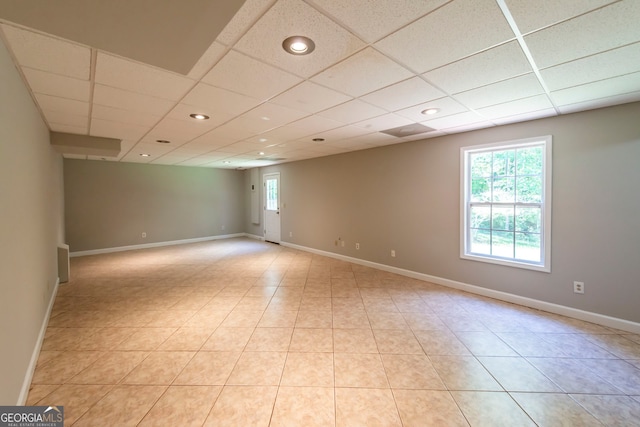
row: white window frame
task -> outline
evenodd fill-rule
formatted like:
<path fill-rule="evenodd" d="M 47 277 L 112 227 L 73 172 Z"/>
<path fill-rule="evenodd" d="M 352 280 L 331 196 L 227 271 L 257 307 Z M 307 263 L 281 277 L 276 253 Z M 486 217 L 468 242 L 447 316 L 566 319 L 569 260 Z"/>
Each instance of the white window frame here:
<path fill-rule="evenodd" d="M 552 135 L 464 147 L 460 148 L 460 206 L 461 210 L 460 227 L 460 257 L 464 259 L 546 272 L 551 272 L 551 223 L 552 201 Z M 471 234 L 470 227 L 470 173 L 469 154 L 480 152 L 490 152 L 514 148 L 518 148 L 540 144 L 544 146 L 543 164 L 542 207 L 541 230 L 540 238 L 541 242 L 541 263 L 527 261 L 473 253 L 469 251 Z"/>

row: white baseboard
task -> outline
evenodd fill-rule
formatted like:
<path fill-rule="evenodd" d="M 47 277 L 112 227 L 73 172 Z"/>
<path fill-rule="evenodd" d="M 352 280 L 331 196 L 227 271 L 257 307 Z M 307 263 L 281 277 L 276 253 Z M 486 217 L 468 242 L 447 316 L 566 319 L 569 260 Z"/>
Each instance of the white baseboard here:
<path fill-rule="evenodd" d="M 530 298 L 452 280 L 386 265 L 316 249 L 305 247 L 286 242 L 280 242 L 283 246 L 337 259 L 405 276 L 472 293 L 553 313 L 613 328 L 640 334 L 640 323 L 635 322 L 591 312 Z"/>
<path fill-rule="evenodd" d="M 262 236 L 246 233 L 244 233 L 244 236 L 249 238 L 257 240 L 264 241 L 264 237 Z"/>
<path fill-rule="evenodd" d="M 60 281 L 57 278 L 48 306 L 47 310 L 44 316 L 40 331 L 30 360 L 20 393 L 16 405 L 20 406 L 24 406 L 27 400 L 29 391 L 37 363 L 44 338 L 46 332 L 52 309 L 54 305 Z"/>
<path fill-rule="evenodd" d="M 81 256 L 102 254 L 125 251 L 143 249 L 185 244 L 224 239 L 247 236 L 246 233 L 236 233 L 234 234 L 221 235 L 171 241 L 167 241 L 136 245 L 125 246 L 91 250 L 72 252 L 68 255 L 71 257 L 77 257 Z"/>

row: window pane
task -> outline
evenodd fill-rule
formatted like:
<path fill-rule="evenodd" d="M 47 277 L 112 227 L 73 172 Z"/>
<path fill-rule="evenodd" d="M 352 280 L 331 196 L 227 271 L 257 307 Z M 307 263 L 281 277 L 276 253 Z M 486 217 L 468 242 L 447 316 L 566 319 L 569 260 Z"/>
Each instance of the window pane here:
<path fill-rule="evenodd" d="M 540 174 L 542 170 L 543 154 L 543 146 L 538 146 L 536 147 L 531 147 L 519 149 L 518 148 L 516 156 L 517 164 L 517 175 L 535 175 Z"/>
<path fill-rule="evenodd" d="M 493 230 L 508 231 L 514 231 L 514 207 L 498 207 L 494 206 L 492 212 L 492 226 Z"/>
<path fill-rule="evenodd" d="M 518 259 L 536 262 L 540 262 L 541 260 L 540 235 L 532 233 L 516 233 L 515 236 L 516 240 L 515 257 Z"/>
<path fill-rule="evenodd" d="M 516 231 L 526 232 L 531 233 L 541 233 L 541 209 L 536 207 L 517 207 L 516 212 L 515 227 Z"/>
<path fill-rule="evenodd" d="M 491 254 L 491 233 L 489 230 L 477 229 L 470 229 L 470 252 L 478 254 L 489 255 Z"/>
<path fill-rule="evenodd" d="M 510 232 L 496 231 L 492 231 L 492 241 L 491 245 L 492 249 L 492 255 L 507 258 L 514 258 L 514 233 Z"/>
<path fill-rule="evenodd" d="M 529 176 L 525 177 L 517 177 L 517 202 L 524 203 L 538 203 L 542 202 L 542 177 L 538 176 Z"/>
<path fill-rule="evenodd" d="M 266 184 L 267 189 L 266 194 L 266 209 L 271 211 L 275 211 L 278 209 L 277 204 L 278 199 L 277 190 L 277 183 L 278 183 L 277 179 L 267 179 Z"/>
<path fill-rule="evenodd" d="M 494 152 L 493 165 L 493 176 L 515 176 L 515 150 L 505 150 L 503 151 L 498 151 Z"/>
<path fill-rule="evenodd" d="M 476 229 L 490 229 L 491 227 L 490 216 L 491 218 L 491 208 L 483 206 L 471 206 L 471 220 L 470 227 Z"/>
<path fill-rule="evenodd" d="M 470 161 L 471 178 L 481 177 L 488 177 L 492 175 L 492 152 L 486 153 L 476 153 L 469 156 Z"/>
<path fill-rule="evenodd" d="M 515 200 L 515 177 L 500 177 L 493 180 L 493 202 L 513 203 Z"/>
<path fill-rule="evenodd" d="M 471 188 L 471 202 L 487 202 L 491 200 L 491 183 L 489 178 L 473 178 Z"/>

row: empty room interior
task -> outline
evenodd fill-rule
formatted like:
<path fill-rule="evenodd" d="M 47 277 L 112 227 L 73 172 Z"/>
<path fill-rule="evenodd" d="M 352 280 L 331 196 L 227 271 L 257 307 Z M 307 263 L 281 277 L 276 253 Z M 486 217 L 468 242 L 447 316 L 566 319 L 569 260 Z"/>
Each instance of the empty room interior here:
<path fill-rule="evenodd" d="M 228 0 L 135 1 L 57 0 L 47 2 L 0 0 L 0 343 L 0 406 L 61 407 L 65 425 L 331 426 L 633 426 L 640 421 L 640 215 L 640 2 L 636 0 Z"/>

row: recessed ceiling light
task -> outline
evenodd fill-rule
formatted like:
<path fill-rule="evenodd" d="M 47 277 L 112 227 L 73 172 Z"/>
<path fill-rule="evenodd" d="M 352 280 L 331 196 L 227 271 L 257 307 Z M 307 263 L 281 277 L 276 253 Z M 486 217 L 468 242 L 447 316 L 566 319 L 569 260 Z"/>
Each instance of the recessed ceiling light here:
<path fill-rule="evenodd" d="M 191 116 L 190 117 L 195 119 L 198 120 L 208 120 L 210 117 L 206 115 L 202 114 L 194 113 L 189 115 Z"/>
<path fill-rule="evenodd" d="M 258 154 L 262 156 L 265 155 L 265 152 L 259 152 Z"/>
<path fill-rule="evenodd" d="M 223 161 L 223 164 L 229 164 L 232 162 L 228 161 Z"/>
<path fill-rule="evenodd" d="M 322 142 L 326 140 L 323 138 L 313 138 L 312 141 L 317 142 Z"/>
<path fill-rule="evenodd" d="M 437 113 L 441 110 L 437 108 L 429 108 L 422 111 L 421 110 L 421 114 L 426 115 L 432 115 Z"/>
<path fill-rule="evenodd" d="M 292 36 L 287 38 L 283 41 L 282 45 L 285 51 L 291 54 L 296 55 L 306 55 L 311 53 L 315 48 L 315 43 L 310 39 L 306 37 L 302 36 Z"/>
<path fill-rule="evenodd" d="M 261 138 L 260 137 L 259 142 L 266 142 L 269 140 L 266 138 Z"/>
<path fill-rule="evenodd" d="M 149 157 L 152 155 L 145 153 L 140 154 L 141 157 Z"/>
<path fill-rule="evenodd" d="M 168 140 L 159 139 L 155 141 L 158 143 L 167 144 L 168 144 L 171 142 Z"/>
<path fill-rule="evenodd" d="M 261 117 L 261 119 L 265 121 L 269 121 L 270 119 L 269 117 L 265 116 Z"/>

